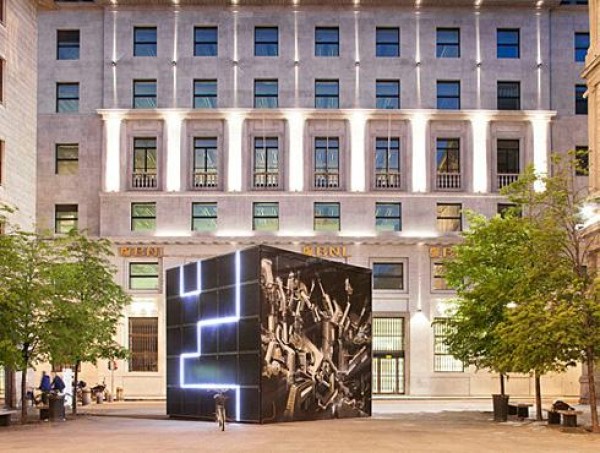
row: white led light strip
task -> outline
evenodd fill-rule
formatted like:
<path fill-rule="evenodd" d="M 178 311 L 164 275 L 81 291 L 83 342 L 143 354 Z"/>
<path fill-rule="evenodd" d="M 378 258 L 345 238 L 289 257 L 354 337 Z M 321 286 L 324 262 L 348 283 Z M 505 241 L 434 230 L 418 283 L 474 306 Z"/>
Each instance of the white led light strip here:
<path fill-rule="evenodd" d="M 240 261 L 240 252 L 236 250 L 235 255 L 235 315 L 227 317 L 202 320 L 198 321 L 197 326 L 197 352 L 186 353 L 182 353 L 180 357 L 180 387 L 210 390 L 228 389 L 235 390 L 235 398 L 236 402 L 235 415 L 236 422 L 240 420 L 240 387 L 238 384 L 224 383 L 213 383 L 197 384 L 185 382 L 185 359 L 191 359 L 198 358 L 202 356 L 201 338 L 202 328 L 206 326 L 214 326 L 218 325 L 238 322 L 240 318 L 240 282 L 241 278 Z M 197 275 L 198 283 L 197 290 L 185 293 L 183 279 L 183 265 L 180 269 L 180 297 L 186 297 L 192 295 L 196 295 L 201 293 L 201 263 L 197 262 Z"/>

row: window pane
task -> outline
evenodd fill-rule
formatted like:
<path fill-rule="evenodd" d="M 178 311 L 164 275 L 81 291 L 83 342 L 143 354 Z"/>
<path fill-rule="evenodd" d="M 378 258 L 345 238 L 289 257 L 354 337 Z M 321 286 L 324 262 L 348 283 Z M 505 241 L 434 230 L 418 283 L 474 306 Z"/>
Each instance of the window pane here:
<path fill-rule="evenodd" d="M 590 43 L 590 37 L 589 33 L 579 32 L 575 34 L 575 62 L 584 62 Z"/>
<path fill-rule="evenodd" d="M 403 263 L 373 263 L 373 289 L 384 290 L 403 290 L 404 286 Z"/>
<path fill-rule="evenodd" d="M 156 27 L 134 27 L 134 56 L 157 56 L 157 31 Z"/>
<path fill-rule="evenodd" d="M 497 58 L 501 59 L 506 58 L 520 58 L 520 31 L 517 29 L 497 29 Z"/>
<path fill-rule="evenodd" d="M 57 59 L 62 60 L 77 60 L 80 56 L 80 34 L 79 30 L 57 30 Z"/>
<path fill-rule="evenodd" d="M 279 221 L 278 217 L 279 213 L 278 207 L 278 203 L 254 203 L 253 208 L 253 229 L 260 231 L 276 231 L 279 227 Z"/>
<path fill-rule="evenodd" d="M 397 57 L 400 55 L 399 36 L 399 28 L 376 28 L 376 57 Z"/>
<path fill-rule="evenodd" d="M 78 150 L 79 148 L 77 144 L 60 144 L 56 146 L 56 163 L 55 174 L 70 175 L 77 174 L 78 170 Z"/>
<path fill-rule="evenodd" d="M 194 52 L 194 56 L 217 56 L 218 52 L 218 27 L 196 27 L 194 30 L 194 37 L 195 41 Z"/>
<path fill-rule="evenodd" d="M 129 320 L 129 372 L 158 372 L 158 318 L 135 318 L 131 317 Z"/>

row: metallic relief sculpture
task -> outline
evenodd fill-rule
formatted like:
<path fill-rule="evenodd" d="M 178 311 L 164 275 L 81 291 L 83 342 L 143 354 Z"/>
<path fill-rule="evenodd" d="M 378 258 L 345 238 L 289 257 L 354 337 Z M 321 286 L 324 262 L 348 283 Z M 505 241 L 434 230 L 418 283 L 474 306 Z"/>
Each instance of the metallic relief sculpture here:
<path fill-rule="evenodd" d="M 263 421 L 299 420 L 367 416 L 371 414 L 371 325 L 370 274 L 350 272 L 347 266 L 320 260 L 312 265 L 288 263 L 281 257 L 277 257 L 278 269 L 272 258 L 262 257 L 261 262 L 261 292 L 263 306 L 262 341 L 262 402 Z M 354 286 L 360 286 L 360 291 L 355 291 Z"/>

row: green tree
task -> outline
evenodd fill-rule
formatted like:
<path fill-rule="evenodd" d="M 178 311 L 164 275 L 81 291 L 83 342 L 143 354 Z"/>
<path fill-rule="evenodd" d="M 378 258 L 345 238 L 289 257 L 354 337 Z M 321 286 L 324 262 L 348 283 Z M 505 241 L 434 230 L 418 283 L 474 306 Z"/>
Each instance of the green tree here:
<path fill-rule="evenodd" d="M 98 359 L 126 358 L 126 350 L 114 341 L 119 320 L 126 305 L 130 303 L 130 298 L 114 280 L 115 270 L 109 259 L 113 255 L 110 242 L 103 239 L 93 240 L 83 233 L 73 230 L 68 236 L 60 240 L 60 247 L 62 262 L 54 268 L 55 291 L 54 296 L 54 308 L 48 321 L 48 328 L 53 341 L 49 345 L 49 356 L 53 363 L 73 364 L 75 369 L 75 382 L 78 382 L 78 367 L 83 362 L 96 363 Z M 76 398 L 73 398 L 73 414 L 76 414 Z"/>

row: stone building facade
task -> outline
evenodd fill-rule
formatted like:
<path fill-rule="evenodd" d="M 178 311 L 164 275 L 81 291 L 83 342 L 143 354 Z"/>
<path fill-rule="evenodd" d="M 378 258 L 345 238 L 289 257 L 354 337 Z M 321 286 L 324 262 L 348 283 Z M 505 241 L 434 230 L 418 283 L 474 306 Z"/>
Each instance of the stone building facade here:
<path fill-rule="evenodd" d="M 487 395 L 496 390 L 496 376 L 466 368 L 446 354 L 443 343 L 451 293 L 443 279 L 443 259 L 467 225 L 463 211 L 472 210 L 493 216 L 507 204 L 497 191 L 532 163 L 538 172 L 548 172 L 550 151 L 563 152 L 587 144 L 585 102 L 581 97 L 581 49 L 589 32 L 586 6 L 545 0 L 420 2 L 376 0 L 275 1 L 123 1 L 59 2 L 39 15 L 38 180 L 38 225 L 60 233 L 74 226 L 115 241 L 117 280 L 133 295 L 119 332 L 119 341 L 133 350 L 132 357 L 110 372 L 105 363 L 83 371 L 89 381 L 106 379 L 132 397 L 159 398 L 165 395 L 165 320 L 164 269 L 256 244 L 266 244 L 374 268 L 374 392 L 384 395 L 447 396 Z M 571 395 L 578 394 L 578 370 L 546 379 L 546 394 Z M 533 394 L 533 380 L 528 376 L 512 376 L 507 391 L 515 396 Z"/>

